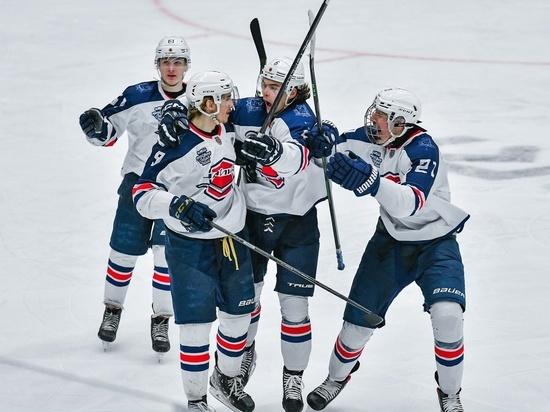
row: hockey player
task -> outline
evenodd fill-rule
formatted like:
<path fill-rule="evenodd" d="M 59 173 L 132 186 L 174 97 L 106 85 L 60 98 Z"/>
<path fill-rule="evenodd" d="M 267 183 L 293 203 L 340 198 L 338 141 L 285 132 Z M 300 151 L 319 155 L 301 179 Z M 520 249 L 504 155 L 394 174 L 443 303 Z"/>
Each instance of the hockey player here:
<path fill-rule="evenodd" d="M 311 93 L 305 79 L 303 64 L 299 64 L 292 76 L 266 133 L 260 137 L 257 133 L 273 104 L 292 63 L 288 56 L 272 59 L 262 70 L 258 83 L 262 97 L 241 98 L 230 118 L 239 139 L 237 146 L 240 164 L 248 177 L 241 180 L 247 203 L 247 226 L 252 244 L 274 255 L 310 276 L 315 278 L 318 260 L 320 234 L 318 227 L 316 204 L 326 198 L 323 170 L 312 162 L 302 134 L 315 124 L 315 116 L 306 101 Z M 282 379 L 283 383 L 283 409 L 287 412 L 301 412 L 304 405 L 302 394 L 302 377 L 311 353 L 311 327 L 308 308 L 308 298 L 313 295 L 315 286 L 282 267 L 277 267 L 277 279 L 275 289 L 278 293 L 281 313 L 281 349 L 284 363 Z M 256 365 L 255 341 L 261 309 L 260 299 L 269 260 L 256 253 L 252 253 L 256 294 L 256 307 L 252 315 L 241 371 L 242 382 L 245 386 Z M 180 139 L 175 135 L 159 130 L 159 138 L 166 146 L 176 144 Z M 178 119 L 185 112 L 183 108 L 179 114 L 173 113 L 171 118 Z"/>
<path fill-rule="evenodd" d="M 306 101 L 310 95 L 310 90 L 305 78 L 303 66 L 301 62 L 291 77 L 282 99 L 275 110 L 275 117 L 262 137 L 252 130 L 245 133 L 246 137 L 242 145 L 241 155 L 245 160 L 244 168 L 249 171 L 249 179 L 242 179 L 247 205 L 247 225 L 252 243 L 314 278 L 317 270 L 320 233 L 318 227 L 316 204 L 326 198 L 323 170 L 311 161 L 302 133 L 314 126 L 315 116 Z M 277 266 L 277 275 L 275 290 L 278 294 L 281 314 L 281 348 L 284 366 L 282 375 L 283 391 L 282 407 L 287 412 L 299 412 L 303 410 L 302 377 L 309 361 L 311 350 L 311 327 L 307 299 L 313 295 L 314 285 L 306 281 L 284 268 Z M 240 102 L 232 116 L 232 120 L 240 136 L 255 119 L 265 119 L 273 104 L 292 63 L 288 56 L 272 59 L 261 71 L 259 82 L 262 98 L 250 98 Z M 260 299 L 269 260 L 255 252 L 252 256 L 256 291 L 256 308 L 252 316 L 242 373 L 246 383 L 255 366 L 255 341 L 261 309 Z"/>
<path fill-rule="evenodd" d="M 174 148 L 164 148 L 160 145 L 155 145 L 141 177 L 134 187 L 133 194 L 137 210 L 147 219 L 163 219 L 166 227 L 166 255 L 171 281 L 175 320 L 180 330 L 180 362 L 183 385 L 188 401 L 189 411 L 215 411 L 207 402 L 208 374 L 210 362 L 209 341 L 212 324 L 218 316 L 216 363 L 210 382 L 210 392 L 233 411 L 252 412 L 255 406 L 251 397 L 245 393 L 239 376 L 251 313 L 254 307 L 254 287 L 249 249 L 227 237 L 208 223 L 212 220 L 230 231 L 244 237 L 246 209 L 244 196 L 235 179 L 235 151 L 233 146 L 234 132 L 231 125 L 225 124 L 234 105 L 232 99 L 234 89 L 232 80 L 225 73 L 209 71 L 196 74 L 188 81 L 186 95 L 190 105 L 188 130 L 182 135 L 181 144 Z"/>
<path fill-rule="evenodd" d="M 349 298 L 384 317 L 394 298 L 407 286 L 414 282 L 420 287 L 424 296 L 424 309 L 430 314 L 434 338 L 437 390 L 441 412 L 457 412 L 464 411 L 459 398 L 463 368 L 463 312 L 465 308 L 465 289 L 464 270 L 456 236 L 462 229 L 469 215 L 451 203 L 446 165 L 432 137 L 420 126 L 421 106 L 419 99 L 410 91 L 391 87 L 380 92 L 365 114 L 365 126 L 339 135 L 332 125 L 324 125 L 323 130 L 337 142 L 336 151 L 327 163 L 327 175 L 332 181 L 353 192 L 359 197 L 370 195 L 380 204 L 380 217 L 374 234 L 366 248 L 352 284 Z M 328 378 L 308 395 L 307 402 L 313 410 L 322 410 L 340 393 L 350 379 L 350 375 L 359 367 L 359 357 L 376 328 L 366 322 L 361 311 L 348 304 L 343 315 L 344 321 L 330 358 Z M 314 128 L 308 137 L 308 145 L 316 157 L 330 156 L 333 146 Z"/>
<path fill-rule="evenodd" d="M 191 64 L 190 51 L 185 39 L 176 35 L 162 38 L 155 51 L 155 65 L 161 80 L 146 82 L 130 86 L 116 99 L 102 109 L 92 108 L 84 112 L 79 119 L 81 127 L 91 145 L 106 147 L 112 146 L 125 131 L 128 138 L 128 149 L 121 171 L 123 179 L 118 191 L 119 199 L 110 240 L 111 251 L 109 256 L 104 291 L 104 300 L 105 308 L 98 336 L 106 345 L 116 339 L 121 315 L 128 289 L 138 257 L 145 254 L 150 246 L 153 252 L 154 266 L 152 281 L 152 302 L 151 335 L 153 350 L 160 354 L 169 351 L 168 322 L 173 313 L 170 291 L 170 279 L 164 254 L 164 225 L 161 220 L 155 221 L 143 217 L 136 211 L 132 201 L 131 190 L 141 174 L 146 160 L 157 138 L 156 132 L 161 114 L 161 107 L 166 100 L 175 98 L 185 92 L 184 77 Z"/>

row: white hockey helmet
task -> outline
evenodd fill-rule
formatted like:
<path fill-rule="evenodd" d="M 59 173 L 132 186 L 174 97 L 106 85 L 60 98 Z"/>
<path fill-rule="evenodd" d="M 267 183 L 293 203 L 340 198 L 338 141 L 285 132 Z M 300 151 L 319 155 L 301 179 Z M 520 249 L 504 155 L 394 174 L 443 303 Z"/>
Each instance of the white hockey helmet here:
<path fill-rule="evenodd" d="M 230 94 L 234 100 L 239 98 L 238 90 L 234 85 L 232 79 L 225 73 L 217 71 L 205 71 L 194 74 L 187 83 L 186 92 L 186 96 L 191 106 L 197 109 L 202 113 L 213 118 L 219 113 L 222 96 Z M 203 99 L 209 95 L 217 105 L 217 111 L 214 113 L 206 113 L 200 108 Z"/>
<path fill-rule="evenodd" d="M 417 96 L 408 90 L 400 88 L 389 88 L 383 90 L 377 94 L 372 104 L 367 110 L 365 114 L 365 130 L 367 135 L 372 143 L 379 144 L 377 138 L 378 131 L 372 120 L 372 114 L 376 111 L 384 113 L 387 115 L 388 128 L 392 137 L 381 145 L 386 146 L 397 138 L 403 136 L 407 130 L 411 129 L 415 125 L 420 123 L 421 109 L 421 103 Z M 397 135 L 393 133 L 394 127 L 399 127 L 403 127 L 402 132 Z"/>
<path fill-rule="evenodd" d="M 191 61 L 190 50 L 184 38 L 180 36 L 168 36 L 161 39 L 156 49 L 155 58 L 155 64 L 158 64 L 158 59 L 169 58 L 182 58 L 186 60 L 187 64 L 187 71 L 191 66 Z"/>
<path fill-rule="evenodd" d="M 283 83 L 286 77 L 289 72 L 293 62 L 293 59 L 286 57 L 279 57 L 270 61 L 264 66 L 260 75 L 261 78 L 265 78 L 276 82 Z M 303 63 L 300 61 L 291 77 L 285 92 L 287 94 L 292 93 L 293 89 L 305 85 L 305 73 Z"/>

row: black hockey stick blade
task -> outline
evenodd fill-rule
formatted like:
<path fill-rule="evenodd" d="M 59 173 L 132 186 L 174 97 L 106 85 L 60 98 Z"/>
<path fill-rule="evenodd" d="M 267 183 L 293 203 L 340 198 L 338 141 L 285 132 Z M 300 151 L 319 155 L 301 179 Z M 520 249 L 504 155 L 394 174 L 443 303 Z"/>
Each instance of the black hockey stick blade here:
<path fill-rule="evenodd" d="M 383 318 L 356 302 L 343 295 L 312 277 L 299 270 L 287 263 L 256 246 L 214 222 L 210 221 L 208 223 L 214 228 L 225 234 L 253 251 L 275 262 L 280 266 L 297 275 L 307 281 L 318 286 L 337 297 L 358 309 L 364 313 L 364 320 L 373 328 L 383 323 Z"/>
<path fill-rule="evenodd" d="M 283 96 L 292 76 L 305 52 L 310 41 L 330 1 L 331 0 L 324 0 L 311 25 L 289 70 L 269 111 L 264 121 L 258 134 L 260 136 L 264 135 L 269 125 L 275 116 L 275 112 Z"/>
<path fill-rule="evenodd" d="M 267 62 L 267 56 L 264 45 L 260 27 L 259 20 L 255 17 L 250 23 L 250 29 L 251 33 L 255 46 L 258 56 L 260 64 L 260 73 L 263 68 Z"/>

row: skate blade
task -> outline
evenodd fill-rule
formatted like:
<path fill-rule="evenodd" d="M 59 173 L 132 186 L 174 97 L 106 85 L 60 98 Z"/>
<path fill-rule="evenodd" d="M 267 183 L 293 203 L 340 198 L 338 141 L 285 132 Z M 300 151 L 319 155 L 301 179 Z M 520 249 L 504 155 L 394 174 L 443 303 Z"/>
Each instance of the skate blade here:
<path fill-rule="evenodd" d="M 102 341 L 103 349 L 104 353 L 105 352 L 108 350 L 110 343 L 111 342 Z"/>
<path fill-rule="evenodd" d="M 209 391 L 217 400 L 228 408 L 232 411 L 237 412 L 242 412 L 234 406 L 231 403 L 223 394 L 223 393 L 212 386 L 210 386 Z"/>
<path fill-rule="evenodd" d="M 157 359 L 158 363 L 161 363 L 163 359 L 164 355 L 164 353 L 162 352 L 157 352 L 156 355 L 157 355 Z"/>

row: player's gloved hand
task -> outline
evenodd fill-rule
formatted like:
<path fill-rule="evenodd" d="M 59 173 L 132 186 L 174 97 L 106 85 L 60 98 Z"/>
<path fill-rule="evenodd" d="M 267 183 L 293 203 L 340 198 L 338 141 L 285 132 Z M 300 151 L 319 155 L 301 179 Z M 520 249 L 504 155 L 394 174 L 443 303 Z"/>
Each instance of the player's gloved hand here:
<path fill-rule="evenodd" d="M 196 202 L 191 198 L 184 195 L 178 197 L 174 197 L 169 208 L 169 215 L 181 221 L 182 225 L 190 232 L 194 232 L 198 231 L 205 232 L 211 231 L 212 227 L 208 222 L 213 220 L 217 215 L 213 210 L 203 203 Z"/>
<path fill-rule="evenodd" d="M 306 144 L 313 157 L 318 158 L 329 157 L 332 153 L 333 147 L 339 134 L 338 130 L 332 121 L 324 120 L 323 119 L 321 131 L 316 123 L 312 129 L 304 132 L 304 135 L 306 140 Z"/>
<path fill-rule="evenodd" d="M 175 148 L 179 145 L 181 137 L 189 128 L 188 115 L 187 116 L 188 111 L 186 106 L 176 99 L 172 99 L 165 102 L 161 110 L 161 119 L 160 119 L 157 133 L 158 135 L 158 143 L 163 147 Z"/>
<path fill-rule="evenodd" d="M 280 141 L 268 135 L 258 136 L 258 133 L 254 131 L 250 131 L 246 133 L 246 138 L 243 143 L 241 152 L 243 156 L 250 160 L 255 161 L 265 166 L 270 166 L 279 160 L 283 152 L 283 148 Z"/>
<path fill-rule="evenodd" d="M 236 165 L 240 166 L 244 172 L 248 183 L 252 183 L 256 182 L 257 178 L 257 173 L 256 168 L 257 164 L 256 161 L 250 160 L 242 154 L 242 142 L 237 140 L 234 144 L 234 146 L 236 153 Z"/>
<path fill-rule="evenodd" d="M 361 196 L 369 194 L 375 196 L 378 192 L 380 181 L 378 169 L 372 166 L 350 151 L 346 153 L 336 153 L 330 159 L 327 165 L 327 177 L 336 183 L 349 190 L 353 190 L 356 196 Z"/>
<path fill-rule="evenodd" d="M 96 141 L 100 144 L 104 142 L 108 139 L 108 132 L 107 121 L 103 115 L 100 109 L 95 108 L 91 108 L 80 115 L 79 122 L 82 130 L 91 142 Z"/>

